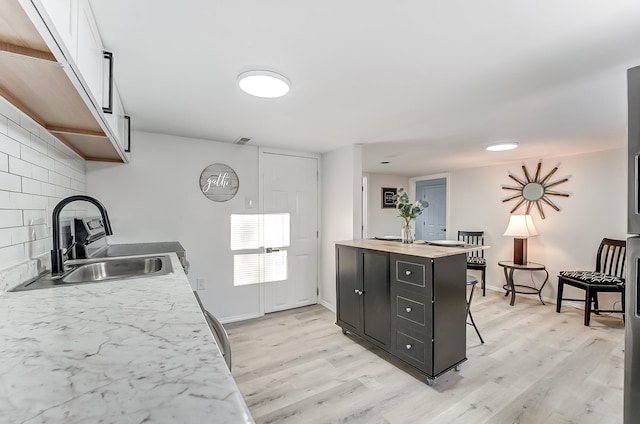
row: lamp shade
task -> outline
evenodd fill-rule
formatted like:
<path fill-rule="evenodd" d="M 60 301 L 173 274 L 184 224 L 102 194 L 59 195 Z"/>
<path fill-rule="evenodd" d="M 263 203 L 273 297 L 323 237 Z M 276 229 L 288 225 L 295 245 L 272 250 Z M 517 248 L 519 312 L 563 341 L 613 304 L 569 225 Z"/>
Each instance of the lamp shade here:
<path fill-rule="evenodd" d="M 520 238 L 526 238 L 539 235 L 533 223 L 531 215 L 518 214 L 514 214 L 510 216 L 510 220 L 507 228 L 505 231 L 504 236 L 510 236 Z"/>

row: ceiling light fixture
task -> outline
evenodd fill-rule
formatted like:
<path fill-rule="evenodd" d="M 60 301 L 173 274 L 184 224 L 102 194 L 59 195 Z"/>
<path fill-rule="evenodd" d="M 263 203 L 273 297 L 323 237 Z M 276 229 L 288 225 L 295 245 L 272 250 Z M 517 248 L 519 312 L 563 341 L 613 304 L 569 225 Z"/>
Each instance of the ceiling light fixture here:
<path fill-rule="evenodd" d="M 290 86 L 289 80 L 285 77 L 275 72 L 263 70 L 252 70 L 240 74 L 238 77 L 238 84 L 243 91 L 254 96 L 265 98 L 275 98 L 283 96 L 289 92 Z"/>
<path fill-rule="evenodd" d="M 518 147 L 518 143 L 514 142 L 504 142 L 506 143 L 502 143 L 494 144 L 486 146 L 486 150 L 489 151 L 495 152 L 496 151 L 504 151 L 516 149 Z"/>

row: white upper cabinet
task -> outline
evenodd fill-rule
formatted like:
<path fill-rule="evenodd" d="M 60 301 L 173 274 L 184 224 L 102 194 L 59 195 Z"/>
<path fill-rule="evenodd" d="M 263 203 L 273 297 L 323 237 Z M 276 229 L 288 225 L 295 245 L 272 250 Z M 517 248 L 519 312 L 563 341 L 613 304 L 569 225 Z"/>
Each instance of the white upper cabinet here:
<path fill-rule="evenodd" d="M 78 23 L 78 0 L 40 0 L 53 24 L 54 28 L 64 45 L 67 51 L 62 50 L 65 56 L 68 54 L 67 60 L 71 60 L 75 61 L 77 56 L 77 47 L 78 37 L 77 33 Z"/>
<path fill-rule="evenodd" d="M 89 0 L 19 0 L 26 12 L 33 10 L 37 13 L 31 13 L 31 18 L 42 35 L 45 31 L 53 43 L 46 42 L 54 51 L 57 59 L 74 79 L 78 81 L 77 88 L 87 105 L 91 104 L 97 119 L 101 122 L 100 126 L 115 147 L 119 148 L 121 157 L 128 158 L 128 132 L 123 105 L 113 79 L 114 71 L 113 55 L 105 51 Z"/>
<path fill-rule="evenodd" d="M 103 89 L 104 66 L 103 45 L 88 0 L 80 0 L 78 11 L 77 44 L 77 55 L 76 64 L 86 84 L 97 103 L 96 106 L 101 109 L 104 104 Z"/>

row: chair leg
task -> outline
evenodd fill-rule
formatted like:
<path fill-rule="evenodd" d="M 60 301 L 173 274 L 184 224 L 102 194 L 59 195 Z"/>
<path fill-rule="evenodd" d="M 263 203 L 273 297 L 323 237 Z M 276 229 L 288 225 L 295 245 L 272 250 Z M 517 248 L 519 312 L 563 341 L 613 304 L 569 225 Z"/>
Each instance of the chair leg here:
<path fill-rule="evenodd" d="M 556 311 L 558 313 L 559 313 L 561 309 L 562 298 L 563 294 L 563 288 L 564 284 L 561 279 L 558 282 L 557 294 Z"/>
<path fill-rule="evenodd" d="M 486 267 L 481 270 L 482 286 L 482 295 L 485 296 L 486 294 Z"/>
<path fill-rule="evenodd" d="M 623 323 L 624 324 L 626 323 L 625 319 L 626 314 L 625 309 L 626 305 L 625 304 L 625 290 L 624 287 L 621 293 L 622 306 L 621 309 L 622 309 Z"/>
<path fill-rule="evenodd" d="M 472 315 L 470 309 L 468 312 L 468 315 L 471 321 L 471 323 L 475 330 L 482 344 L 484 344 L 484 341 L 475 323 Z"/>
<path fill-rule="evenodd" d="M 592 308 L 591 307 L 593 296 L 590 289 L 588 288 L 586 289 L 585 306 L 584 326 L 589 326 L 590 324 L 590 316 Z"/>
<path fill-rule="evenodd" d="M 594 312 L 598 315 L 600 315 L 598 297 L 598 293 L 597 291 L 593 293 L 594 301 Z"/>

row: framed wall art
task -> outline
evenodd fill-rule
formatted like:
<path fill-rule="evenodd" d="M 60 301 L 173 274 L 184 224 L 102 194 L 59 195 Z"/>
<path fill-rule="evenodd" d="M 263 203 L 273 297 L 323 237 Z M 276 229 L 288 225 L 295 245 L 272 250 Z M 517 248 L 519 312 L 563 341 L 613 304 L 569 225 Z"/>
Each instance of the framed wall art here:
<path fill-rule="evenodd" d="M 381 207 L 384 208 L 395 208 L 396 205 L 393 196 L 397 194 L 397 188 L 386 188 L 384 187 L 380 190 L 382 190 L 382 202 Z"/>

